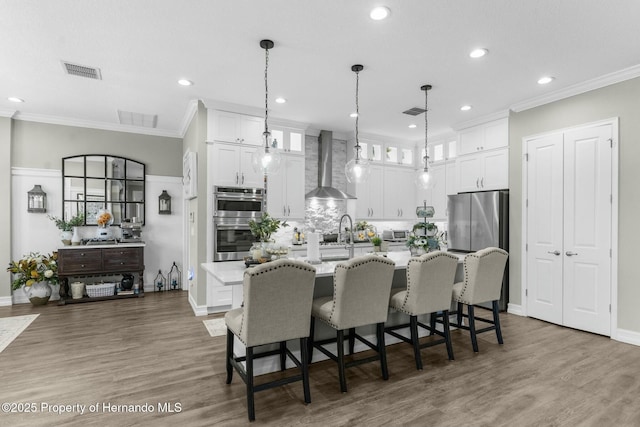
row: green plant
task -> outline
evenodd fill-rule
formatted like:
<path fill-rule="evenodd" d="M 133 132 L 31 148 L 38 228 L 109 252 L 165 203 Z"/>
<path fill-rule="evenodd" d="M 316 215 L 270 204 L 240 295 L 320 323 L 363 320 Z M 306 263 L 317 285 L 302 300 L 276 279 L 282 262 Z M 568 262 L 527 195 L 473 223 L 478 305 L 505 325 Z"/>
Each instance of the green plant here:
<path fill-rule="evenodd" d="M 415 224 L 414 223 L 413 230 L 414 232 L 420 229 L 424 229 L 428 231 L 437 230 L 437 226 L 433 223 L 427 222 L 419 222 Z"/>
<path fill-rule="evenodd" d="M 28 255 L 24 255 L 23 258 L 17 261 L 11 261 L 7 271 L 13 273 L 15 278 L 12 283 L 12 289 L 15 290 L 23 286 L 30 286 L 36 282 L 47 281 L 52 284 L 58 284 L 58 268 L 57 259 L 58 255 L 56 251 L 49 255 L 42 255 L 36 252 L 33 252 Z"/>
<path fill-rule="evenodd" d="M 257 240 L 265 242 L 270 240 L 272 233 L 276 232 L 280 227 L 287 227 L 288 225 L 285 221 L 281 221 L 270 216 L 268 213 L 264 212 L 258 222 L 253 220 L 249 221 L 249 225 L 252 235 L 256 237 Z"/>
<path fill-rule="evenodd" d="M 56 227 L 62 231 L 72 231 L 74 226 L 80 226 L 84 224 L 84 213 L 80 213 L 66 221 L 61 218 L 50 215 L 47 215 L 49 219 L 55 222 Z"/>
<path fill-rule="evenodd" d="M 379 236 L 375 236 L 371 238 L 371 241 L 374 246 L 380 246 L 382 242 L 382 240 Z"/>

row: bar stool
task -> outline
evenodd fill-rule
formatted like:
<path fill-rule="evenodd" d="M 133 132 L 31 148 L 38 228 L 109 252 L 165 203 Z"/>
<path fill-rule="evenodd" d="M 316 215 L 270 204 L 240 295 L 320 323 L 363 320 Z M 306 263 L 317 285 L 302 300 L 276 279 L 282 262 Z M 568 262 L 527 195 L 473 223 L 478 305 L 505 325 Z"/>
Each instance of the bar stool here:
<path fill-rule="evenodd" d="M 337 264 L 334 274 L 334 289 L 333 296 L 313 299 L 309 347 L 309 360 L 311 360 L 314 347 L 338 363 L 340 387 L 342 392 L 347 392 L 345 368 L 373 361 L 380 360 L 383 380 L 388 380 L 388 374 L 384 336 L 384 326 L 388 312 L 388 302 L 395 266 L 393 261 L 386 258 L 373 255 L 367 255 Z M 377 355 L 344 363 L 344 331 L 348 331 L 349 354 L 353 354 L 355 338 L 377 352 Z M 336 330 L 336 338 L 314 342 L 315 323 L 316 318 Z M 356 333 L 355 328 L 376 323 L 376 333 L 377 341 L 375 345 Z M 337 356 L 325 349 L 323 345 L 335 342 L 337 345 Z"/>
<path fill-rule="evenodd" d="M 225 315 L 227 330 L 226 368 L 227 372 L 226 384 L 231 384 L 234 367 L 246 385 L 248 418 L 255 421 L 254 396 L 255 392 L 302 380 L 305 403 L 311 403 L 308 371 L 307 338 L 310 326 L 310 317 L 315 279 L 315 268 L 305 262 L 285 259 L 281 259 L 245 270 L 243 278 L 243 290 L 244 302 L 243 307 L 228 311 Z M 254 386 L 253 359 L 280 354 L 280 368 L 285 371 L 286 355 L 300 368 L 301 374 Z M 300 339 L 301 361 L 296 358 L 286 346 L 286 340 Z M 234 335 L 246 346 L 246 356 L 238 357 L 234 356 Z M 258 354 L 254 354 L 255 347 L 279 342 L 279 349 Z M 246 370 L 239 362 L 246 361 Z"/>
<path fill-rule="evenodd" d="M 464 260 L 464 281 L 455 283 L 453 287 L 453 301 L 457 302 L 456 319 L 456 327 L 470 331 L 473 351 L 478 353 L 477 334 L 489 331 L 495 330 L 499 345 L 504 343 L 501 332 L 498 301 L 500 297 L 502 284 L 508 253 L 500 248 L 489 247 L 467 255 Z M 475 317 L 474 306 L 486 302 L 492 302 L 493 320 Z M 491 326 L 476 330 L 476 320 L 491 324 Z M 467 305 L 469 314 L 463 314 L 463 304 Z M 468 319 L 468 326 L 462 324 L 463 317 Z"/>
<path fill-rule="evenodd" d="M 419 257 L 410 259 L 407 264 L 406 277 L 407 289 L 393 289 L 389 302 L 389 307 L 398 311 L 409 315 L 410 323 L 386 327 L 385 332 L 413 346 L 416 366 L 419 371 L 423 369 L 420 349 L 435 345 L 445 343 L 449 359 L 454 359 L 450 336 L 449 317 L 449 309 L 451 304 L 452 292 L 458 260 L 457 256 L 444 252 L 437 251 L 425 254 Z M 440 335 L 443 339 L 420 344 L 418 334 L 418 326 L 428 330 L 431 335 Z M 418 321 L 418 315 L 431 314 L 429 327 Z M 410 332 L 410 338 L 401 335 L 395 330 L 409 326 Z M 439 331 L 435 328 L 436 320 L 442 317 L 443 331 Z"/>

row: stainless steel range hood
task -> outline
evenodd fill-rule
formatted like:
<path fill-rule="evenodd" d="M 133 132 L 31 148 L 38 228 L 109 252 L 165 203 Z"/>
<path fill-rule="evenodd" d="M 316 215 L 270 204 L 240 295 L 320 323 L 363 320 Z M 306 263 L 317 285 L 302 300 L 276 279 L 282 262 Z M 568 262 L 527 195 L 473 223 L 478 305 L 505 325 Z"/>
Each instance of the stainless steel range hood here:
<path fill-rule="evenodd" d="M 318 187 L 311 191 L 305 195 L 305 199 L 355 199 L 356 197 L 350 195 L 332 186 L 332 146 L 333 144 L 332 131 L 320 131 L 319 142 L 319 146 L 318 183 Z"/>

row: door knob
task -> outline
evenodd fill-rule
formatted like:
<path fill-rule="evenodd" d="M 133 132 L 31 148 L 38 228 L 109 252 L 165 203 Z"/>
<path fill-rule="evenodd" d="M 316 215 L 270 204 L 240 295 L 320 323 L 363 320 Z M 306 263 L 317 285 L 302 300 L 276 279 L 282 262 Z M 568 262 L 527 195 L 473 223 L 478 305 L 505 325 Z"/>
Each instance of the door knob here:
<path fill-rule="evenodd" d="M 553 251 L 548 251 L 549 254 L 554 254 L 552 255 L 558 256 L 562 253 L 561 252 L 557 250 Z"/>
<path fill-rule="evenodd" d="M 577 255 L 579 254 L 574 252 L 568 251 L 565 254 L 568 256 L 572 256 Z"/>

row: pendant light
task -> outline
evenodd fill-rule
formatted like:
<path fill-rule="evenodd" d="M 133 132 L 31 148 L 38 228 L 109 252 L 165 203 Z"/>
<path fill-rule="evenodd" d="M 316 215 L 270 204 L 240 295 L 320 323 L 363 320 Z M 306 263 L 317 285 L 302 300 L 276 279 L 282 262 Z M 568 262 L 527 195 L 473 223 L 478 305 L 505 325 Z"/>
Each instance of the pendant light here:
<path fill-rule="evenodd" d="M 363 66 L 358 64 L 351 67 L 351 70 L 356 73 L 356 112 L 355 137 L 354 158 L 347 162 L 345 169 L 346 177 L 349 183 L 361 183 L 366 181 L 370 173 L 370 167 L 369 163 L 365 158 L 361 156 L 361 147 L 359 143 L 358 127 L 359 113 L 359 72 L 363 70 Z"/>
<path fill-rule="evenodd" d="M 268 123 L 268 77 L 269 49 L 274 48 L 274 42 L 270 40 L 261 40 L 260 45 L 265 51 L 265 70 L 264 74 L 265 92 L 265 116 L 263 138 L 263 144 L 252 154 L 252 166 L 254 171 L 267 175 L 274 174 L 279 170 L 281 159 L 280 153 L 272 145 L 271 133 L 269 132 Z"/>
<path fill-rule="evenodd" d="M 426 189 L 431 189 L 435 185 L 435 181 L 433 176 L 428 170 L 428 145 L 427 147 L 428 139 L 428 91 L 433 87 L 430 85 L 424 85 L 420 87 L 425 93 L 425 146 L 424 144 L 425 155 L 423 159 L 424 165 L 423 169 L 418 171 L 416 177 L 416 183 L 419 188 Z"/>

